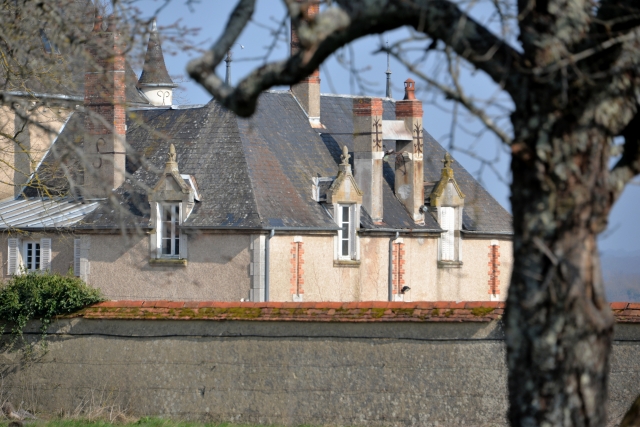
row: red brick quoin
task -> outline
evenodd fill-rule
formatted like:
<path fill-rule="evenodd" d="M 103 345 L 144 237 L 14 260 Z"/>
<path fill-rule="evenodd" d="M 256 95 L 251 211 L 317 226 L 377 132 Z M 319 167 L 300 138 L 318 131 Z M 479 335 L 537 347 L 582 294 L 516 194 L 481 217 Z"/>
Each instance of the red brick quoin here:
<path fill-rule="evenodd" d="M 304 293 L 303 287 L 304 281 L 303 275 L 304 273 L 303 267 L 304 262 L 303 255 L 304 255 L 303 242 L 292 242 L 291 255 L 291 281 L 290 279 L 291 287 L 291 294 L 300 295 Z"/>
<path fill-rule="evenodd" d="M 394 294 L 400 294 L 400 292 L 405 283 L 404 277 L 405 271 L 404 265 L 406 261 L 405 260 L 405 252 L 404 243 L 393 243 L 392 262 L 392 281 L 393 285 L 392 292 Z"/>
<path fill-rule="evenodd" d="M 499 245 L 495 244 L 489 245 L 489 260 L 488 264 L 489 268 L 489 289 L 488 293 L 494 295 L 500 295 L 500 272 L 499 268 L 500 264 L 499 260 L 500 258 Z"/>

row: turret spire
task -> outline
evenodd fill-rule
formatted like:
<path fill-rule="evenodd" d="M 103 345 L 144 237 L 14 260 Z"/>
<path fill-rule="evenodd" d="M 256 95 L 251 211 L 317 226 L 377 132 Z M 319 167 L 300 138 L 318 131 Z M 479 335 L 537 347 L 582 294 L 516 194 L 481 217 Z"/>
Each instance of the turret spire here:
<path fill-rule="evenodd" d="M 391 75 L 392 73 L 390 69 L 390 59 L 389 44 L 387 39 L 386 43 L 387 53 L 387 70 L 385 71 L 386 77 L 386 98 L 390 98 L 392 97 L 391 90 Z"/>
<path fill-rule="evenodd" d="M 173 82 L 167 70 L 157 29 L 155 18 L 152 22 L 143 71 L 138 82 L 138 86 L 153 105 L 157 106 L 172 105 L 172 96 L 173 88 L 178 87 Z"/>

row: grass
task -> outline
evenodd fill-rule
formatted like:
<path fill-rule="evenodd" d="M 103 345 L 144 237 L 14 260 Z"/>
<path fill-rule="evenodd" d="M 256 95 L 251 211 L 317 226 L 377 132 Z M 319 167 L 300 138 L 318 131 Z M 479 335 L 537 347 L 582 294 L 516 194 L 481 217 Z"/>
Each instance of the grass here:
<path fill-rule="evenodd" d="M 108 421 L 102 420 L 70 419 L 65 419 L 41 420 L 24 423 L 28 427 L 111 427 L 115 426 L 122 427 L 258 427 L 257 425 L 247 424 L 221 423 L 209 423 L 182 421 L 152 417 L 144 417 L 134 421 L 112 423 Z M 0 419 L 0 427 L 7 427 L 10 421 Z"/>

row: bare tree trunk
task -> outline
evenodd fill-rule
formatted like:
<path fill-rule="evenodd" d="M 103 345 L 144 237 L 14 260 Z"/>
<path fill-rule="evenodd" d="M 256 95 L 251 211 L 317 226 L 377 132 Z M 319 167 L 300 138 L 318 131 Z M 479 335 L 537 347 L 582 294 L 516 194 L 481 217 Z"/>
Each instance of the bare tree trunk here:
<path fill-rule="evenodd" d="M 506 322 L 510 401 L 509 418 L 512 426 L 604 426 L 606 421 L 607 377 L 614 319 L 605 298 L 599 263 L 596 236 L 604 228 L 606 215 L 611 204 L 607 183 L 608 138 L 590 126 L 580 126 L 579 120 L 568 122 L 569 113 L 559 119 L 557 114 L 524 114 L 521 121 L 514 113 L 514 129 L 521 129 L 514 145 L 512 196 L 514 220 L 514 265 L 507 305 Z"/>

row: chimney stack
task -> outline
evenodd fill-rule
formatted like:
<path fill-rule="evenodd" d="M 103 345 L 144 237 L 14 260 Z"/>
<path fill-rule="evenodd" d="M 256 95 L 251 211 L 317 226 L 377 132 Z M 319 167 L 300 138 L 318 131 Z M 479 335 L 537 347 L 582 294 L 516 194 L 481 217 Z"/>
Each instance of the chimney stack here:
<path fill-rule="evenodd" d="M 291 91 L 307 114 L 312 127 L 321 127 L 320 122 L 320 76 L 319 71 L 317 68 L 312 74 L 300 82 L 290 87 Z M 304 19 L 308 22 L 312 20 L 319 12 L 319 1 L 307 1 L 307 8 L 303 12 Z M 300 41 L 298 36 L 297 29 L 292 22 L 291 27 L 291 54 L 292 56 L 300 50 Z M 304 3 L 304 0 L 296 0 L 300 3 Z"/>
<path fill-rule="evenodd" d="M 424 189 L 423 160 L 424 132 L 422 124 L 423 111 L 421 102 L 415 98 L 415 82 L 410 78 L 405 81 L 405 95 L 403 100 L 396 102 L 396 119 L 404 121 L 406 129 L 413 135 L 413 141 L 397 141 L 396 151 L 398 156 L 395 165 L 395 190 L 396 196 L 403 204 L 415 222 L 424 222 L 424 216 L 420 209 L 424 204 Z"/>
<path fill-rule="evenodd" d="M 125 105 L 125 60 L 119 33 L 116 28 L 115 16 L 111 15 L 106 32 L 102 28 L 102 17 L 97 16 L 91 38 L 87 45 L 88 60 L 85 70 L 85 94 L 84 98 L 85 118 L 84 155 L 85 155 L 84 196 L 88 198 L 105 198 L 110 194 L 112 189 L 118 188 L 124 181 L 125 165 L 125 130 L 126 126 Z"/>
<path fill-rule="evenodd" d="M 353 102 L 354 148 L 354 155 L 355 177 L 358 186 L 364 193 L 362 206 L 366 209 L 374 222 L 380 222 L 383 218 L 382 184 L 383 152 L 382 117 L 383 111 L 382 100 L 378 98 L 356 98 Z"/>

